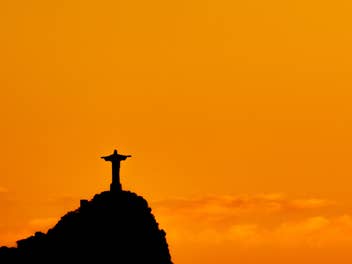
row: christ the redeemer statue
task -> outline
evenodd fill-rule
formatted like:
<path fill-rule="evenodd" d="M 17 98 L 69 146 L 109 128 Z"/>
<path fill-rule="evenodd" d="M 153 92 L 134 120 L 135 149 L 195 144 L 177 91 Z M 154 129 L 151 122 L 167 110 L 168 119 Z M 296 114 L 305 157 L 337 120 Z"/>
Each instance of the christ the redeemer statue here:
<path fill-rule="evenodd" d="M 121 184 L 120 181 L 120 162 L 123 160 L 127 160 L 125 159 L 132 156 L 130 155 L 121 155 L 117 153 L 117 149 L 116 151 L 115 149 L 113 154 L 109 156 L 102 157 L 100 157 L 106 161 L 110 161 L 112 164 L 112 182 L 110 186 L 110 191 L 113 192 L 117 192 L 122 190 Z"/>

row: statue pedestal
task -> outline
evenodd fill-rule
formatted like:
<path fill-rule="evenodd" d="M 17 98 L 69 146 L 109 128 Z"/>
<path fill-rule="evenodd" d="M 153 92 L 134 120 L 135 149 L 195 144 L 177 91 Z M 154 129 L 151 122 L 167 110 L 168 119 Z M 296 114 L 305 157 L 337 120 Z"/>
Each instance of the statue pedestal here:
<path fill-rule="evenodd" d="M 120 183 L 111 183 L 110 186 L 110 192 L 118 192 L 122 191 L 122 187 Z"/>

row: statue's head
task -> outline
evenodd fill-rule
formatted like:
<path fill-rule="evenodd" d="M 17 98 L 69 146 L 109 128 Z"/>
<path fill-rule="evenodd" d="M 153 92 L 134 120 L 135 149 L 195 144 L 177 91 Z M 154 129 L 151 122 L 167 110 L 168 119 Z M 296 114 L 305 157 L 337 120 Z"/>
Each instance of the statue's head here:
<path fill-rule="evenodd" d="M 117 150 L 115 148 L 114 153 L 115 154 L 117 154 Z"/>

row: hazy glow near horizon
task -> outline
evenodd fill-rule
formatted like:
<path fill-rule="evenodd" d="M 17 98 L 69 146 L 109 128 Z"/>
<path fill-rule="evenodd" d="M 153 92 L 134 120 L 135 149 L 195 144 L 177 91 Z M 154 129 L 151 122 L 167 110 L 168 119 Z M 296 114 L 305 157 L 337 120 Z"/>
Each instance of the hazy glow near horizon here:
<path fill-rule="evenodd" d="M 110 166 L 99 158 L 116 148 L 123 154 L 133 154 L 132 158 L 122 163 L 122 181 L 124 187 L 144 196 L 150 203 L 161 226 L 165 228 L 175 263 L 269 263 L 350 263 L 352 224 L 351 202 L 352 116 L 352 66 L 351 3 L 343 0 L 333 1 L 258 1 L 193 0 L 189 1 L 110 1 L 83 1 L 5 0 L 0 3 L 0 81 L 1 93 L 0 214 L 0 244 L 13 245 L 16 240 L 34 231 L 50 227 L 62 214 L 77 207 L 80 199 L 88 199 L 98 192 L 108 189 L 110 181 Z"/>

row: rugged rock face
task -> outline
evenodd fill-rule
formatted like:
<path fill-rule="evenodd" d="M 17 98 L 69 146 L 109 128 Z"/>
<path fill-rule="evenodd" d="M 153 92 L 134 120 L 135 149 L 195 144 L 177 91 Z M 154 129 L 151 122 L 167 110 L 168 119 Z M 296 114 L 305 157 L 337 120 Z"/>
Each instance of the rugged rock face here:
<path fill-rule="evenodd" d="M 172 264 L 164 231 L 160 229 L 145 199 L 131 192 L 125 191 L 119 192 L 104 192 L 95 196 L 91 201 L 82 201 L 80 208 L 67 214 L 51 229 L 46 234 L 38 232 L 29 238 L 17 241 L 17 248 L 0 247 L 0 263 L 82 263 L 87 262 L 133 264 L 141 263 L 152 264 Z"/>

